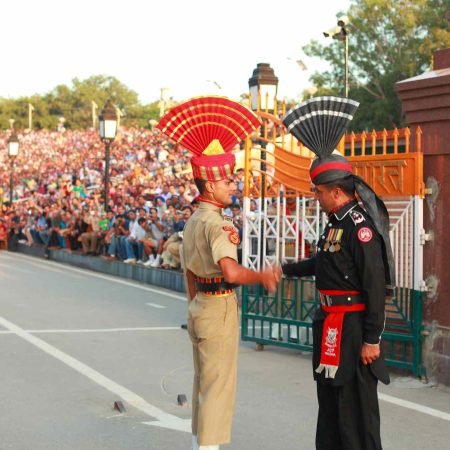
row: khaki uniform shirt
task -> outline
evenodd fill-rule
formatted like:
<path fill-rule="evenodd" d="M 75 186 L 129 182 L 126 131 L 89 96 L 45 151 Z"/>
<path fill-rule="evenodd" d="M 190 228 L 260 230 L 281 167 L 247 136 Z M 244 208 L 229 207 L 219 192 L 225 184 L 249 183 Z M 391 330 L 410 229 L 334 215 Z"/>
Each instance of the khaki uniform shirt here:
<path fill-rule="evenodd" d="M 183 233 L 183 251 L 185 263 L 185 270 L 189 270 L 195 275 L 199 277 L 223 277 L 220 267 L 218 263 L 222 258 L 228 257 L 238 261 L 237 252 L 237 248 L 236 239 L 237 231 L 233 226 L 232 221 L 228 220 L 223 217 L 221 208 L 206 202 L 200 202 L 200 206 L 188 221 Z"/>

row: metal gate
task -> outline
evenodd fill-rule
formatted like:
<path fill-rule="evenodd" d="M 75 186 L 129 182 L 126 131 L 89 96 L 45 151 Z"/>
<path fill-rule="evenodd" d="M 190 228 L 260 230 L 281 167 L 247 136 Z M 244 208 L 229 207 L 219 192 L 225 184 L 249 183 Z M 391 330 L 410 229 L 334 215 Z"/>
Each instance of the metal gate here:
<path fill-rule="evenodd" d="M 386 328 L 383 336 L 385 356 L 388 365 L 407 369 L 419 376 L 424 374 L 421 358 L 422 302 L 424 284 L 422 274 L 423 250 L 423 210 L 422 154 L 420 147 L 420 129 L 416 130 L 416 151 L 410 151 L 410 129 L 347 135 L 341 142 L 340 149 L 352 164 L 354 172 L 363 177 L 384 200 L 390 213 L 391 227 L 390 235 L 396 264 L 397 288 L 394 296 L 386 305 Z M 258 270 L 266 264 L 292 262 L 314 253 L 315 244 L 326 222 L 317 202 L 311 197 L 308 173 L 311 155 L 299 142 L 284 133 L 277 115 L 260 112 L 263 123 L 260 139 L 247 142 L 245 153 L 246 184 L 244 194 L 243 265 Z M 256 342 L 258 346 L 273 345 L 312 351 L 312 319 L 319 302 L 313 278 L 284 278 L 275 294 L 271 296 L 259 286 L 245 286 L 242 290 L 242 339 Z M 257 209 L 249 207 L 252 199 L 257 203 Z"/>

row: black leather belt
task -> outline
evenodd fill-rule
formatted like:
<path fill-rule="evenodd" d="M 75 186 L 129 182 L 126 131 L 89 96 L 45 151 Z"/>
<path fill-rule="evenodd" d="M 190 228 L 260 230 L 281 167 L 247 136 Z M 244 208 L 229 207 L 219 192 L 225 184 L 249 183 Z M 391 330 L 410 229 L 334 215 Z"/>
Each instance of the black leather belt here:
<path fill-rule="evenodd" d="M 202 292 L 213 292 L 224 291 L 224 292 L 232 290 L 238 287 L 238 285 L 226 282 L 225 281 L 209 283 L 203 283 L 199 281 L 195 281 L 195 287 L 197 291 Z"/>
<path fill-rule="evenodd" d="M 323 294 L 319 292 L 320 301 L 322 305 L 329 306 L 349 306 L 364 303 L 361 294 L 351 294 L 333 295 L 329 295 Z"/>

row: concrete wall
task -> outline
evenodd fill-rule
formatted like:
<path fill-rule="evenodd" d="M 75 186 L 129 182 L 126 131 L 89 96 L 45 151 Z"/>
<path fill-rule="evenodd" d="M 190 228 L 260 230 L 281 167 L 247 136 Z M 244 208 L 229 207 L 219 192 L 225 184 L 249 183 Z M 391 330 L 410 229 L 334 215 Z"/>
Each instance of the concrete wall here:
<path fill-rule="evenodd" d="M 133 280 L 144 283 L 180 292 L 185 292 L 184 279 L 182 272 L 173 270 L 168 270 L 156 268 L 147 268 L 140 265 L 131 265 L 118 261 L 109 261 L 97 256 L 86 256 L 76 253 L 71 253 L 61 250 L 50 250 L 48 259 L 71 265 L 77 267 L 91 270 L 105 274 Z M 42 246 L 30 247 L 19 243 L 19 252 L 40 258 L 44 258 L 44 250 Z"/>

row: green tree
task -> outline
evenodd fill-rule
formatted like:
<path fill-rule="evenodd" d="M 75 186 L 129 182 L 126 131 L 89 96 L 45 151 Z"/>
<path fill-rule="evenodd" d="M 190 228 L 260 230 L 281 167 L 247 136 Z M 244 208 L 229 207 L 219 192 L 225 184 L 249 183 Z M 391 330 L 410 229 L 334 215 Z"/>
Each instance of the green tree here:
<path fill-rule="evenodd" d="M 50 116 L 47 102 L 45 98 L 38 95 L 34 95 L 30 97 L 23 97 L 16 99 L 0 99 L 0 128 L 9 128 L 9 119 L 14 119 L 14 127 L 17 129 L 23 129 L 28 128 L 29 123 L 28 112 L 28 105 L 31 104 L 35 110 L 32 113 L 32 124 L 33 128 L 44 128 L 55 129 L 59 118 Z"/>
<path fill-rule="evenodd" d="M 115 106 L 119 108 L 122 114 L 121 124 L 127 126 L 149 127 L 149 119 L 159 119 L 159 112 L 158 101 L 144 106 L 139 102 L 137 93 L 130 89 L 114 77 L 102 75 L 96 75 L 83 80 L 76 78 L 72 81 L 72 86 L 62 85 L 57 86 L 47 94 L 13 99 L 0 98 L 0 129 L 9 128 L 9 119 L 15 119 L 14 125 L 17 129 L 28 128 L 28 103 L 32 104 L 34 108 L 33 115 L 33 128 L 42 129 L 40 128 L 56 129 L 59 119 L 64 116 L 66 128 L 87 128 L 92 126 L 92 102 L 98 104 L 97 117 L 103 107 L 107 99 L 111 99 Z"/>
<path fill-rule="evenodd" d="M 348 12 L 349 22 L 349 97 L 361 103 L 351 127 L 356 131 L 405 126 L 400 101 L 395 91 L 395 83 L 420 74 L 431 69 L 432 52 L 450 46 L 450 34 L 445 16 L 449 7 L 448 0 L 353 0 Z M 321 58 L 329 62 L 331 69 L 323 73 L 316 73 L 310 78 L 318 88 L 316 95 L 332 94 L 343 95 L 344 75 L 344 46 L 342 40 L 333 40 L 326 47 L 313 40 L 303 49 L 307 55 Z"/>
<path fill-rule="evenodd" d="M 3 129 L 9 128 L 9 119 L 12 119 L 17 120 L 17 118 L 14 114 L 13 111 L 14 107 L 14 103 L 15 101 L 10 99 L 0 98 L 0 128 Z"/>
<path fill-rule="evenodd" d="M 76 78 L 72 80 L 72 88 L 62 85 L 57 86 L 52 92 L 48 94 L 48 100 L 52 114 L 61 115 L 66 119 L 66 126 L 70 128 L 86 128 L 92 125 L 92 100 L 96 103 L 101 110 L 107 99 L 110 99 L 120 110 L 126 117 L 128 112 L 139 105 L 137 93 L 127 87 L 117 79 L 115 77 L 102 75 L 96 75 L 83 80 Z"/>
<path fill-rule="evenodd" d="M 149 128 L 149 120 L 153 119 L 155 120 L 159 120 L 159 101 L 154 102 L 146 105 L 138 105 L 133 107 L 129 109 L 128 115 L 125 119 L 126 126 L 131 127 L 136 127 Z"/>

